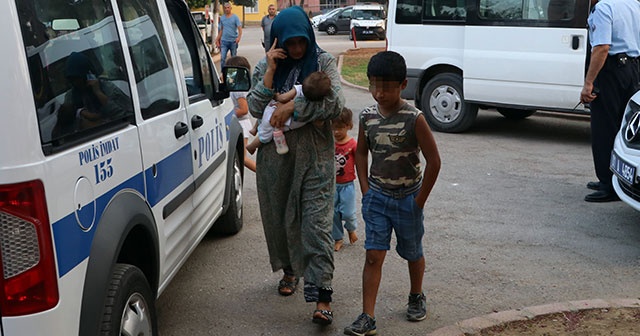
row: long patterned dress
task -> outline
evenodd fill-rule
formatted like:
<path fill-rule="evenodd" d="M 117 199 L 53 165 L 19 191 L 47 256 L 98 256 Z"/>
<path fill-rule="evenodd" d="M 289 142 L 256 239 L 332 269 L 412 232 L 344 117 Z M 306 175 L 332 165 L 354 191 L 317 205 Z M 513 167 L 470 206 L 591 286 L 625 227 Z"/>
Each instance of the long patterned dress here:
<path fill-rule="evenodd" d="M 330 120 L 338 116 L 344 105 L 344 99 L 337 70 L 335 58 L 327 53 L 319 53 L 318 58 L 319 69 L 328 75 L 332 82 L 332 92 L 321 101 L 311 102 L 302 97 L 295 99 L 295 117 L 297 121 L 308 122 L 305 126 L 284 133 L 290 151 L 284 155 L 277 154 L 274 142 L 262 144 L 257 153 L 257 165 L 256 180 L 262 220 L 272 268 L 274 272 L 289 266 L 293 269 L 296 276 L 304 276 L 305 282 L 319 288 L 330 288 L 334 270 L 332 229 L 333 211 L 333 198 L 335 183 L 334 142 Z M 274 91 L 263 86 L 263 78 L 267 67 L 266 59 L 262 59 L 255 67 L 252 79 L 253 88 L 247 97 L 250 113 L 257 118 L 261 118 L 265 107 L 273 97 Z"/>

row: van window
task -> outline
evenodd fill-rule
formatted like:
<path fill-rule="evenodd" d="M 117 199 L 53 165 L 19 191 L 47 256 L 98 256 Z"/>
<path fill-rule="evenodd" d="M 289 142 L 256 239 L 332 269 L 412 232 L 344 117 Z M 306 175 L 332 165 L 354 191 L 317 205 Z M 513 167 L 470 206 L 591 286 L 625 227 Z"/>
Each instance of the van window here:
<path fill-rule="evenodd" d="M 129 47 L 139 98 L 142 117 L 146 119 L 179 108 L 179 99 L 175 71 L 168 53 L 168 46 L 157 6 L 152 2 L 142 1 L 120 0 L 118 3 Z"/>
<path fill-rule="evenodd" d="M 96 129 L 133 121 L 133 110 L 127 73 L 112 10 L 108 2 L 96 0 L 53 2 L 48 0 L 16 1 L 29 70 L 34 100 L 39 124 L 41 139 L 45 153 L 50 153 L 57 147 L 62 146 L 70 141 L 85 137 L 91 137 L 97 134 Z"/>
<path fill-rule="evenodd" d="M 184 73 L 184 79 L 190 99 L 200 99 L 202 95 L 209 97 L 213 97 L 214 84 L 212 81 L 213 77 L 211 71 L 210 59 L 208 52 L 201 39 L 195 39 L 194 36 L 200 36 L 200 34 L 190 18 L 184 16 L 182 11 L 172 3 L 167 3 L 169 11 L 172 27 L 180 54 L 179 55 Z"/>
<path fill-rule="evenodd" d="M 572 20 L 575 6 L 575 0 L 508 0 L 504 1 L 486 0 L 479 0 L 479 15 L 481 19 L 502 20 L 540 20 L 544 21 L 551 20 Z"/>

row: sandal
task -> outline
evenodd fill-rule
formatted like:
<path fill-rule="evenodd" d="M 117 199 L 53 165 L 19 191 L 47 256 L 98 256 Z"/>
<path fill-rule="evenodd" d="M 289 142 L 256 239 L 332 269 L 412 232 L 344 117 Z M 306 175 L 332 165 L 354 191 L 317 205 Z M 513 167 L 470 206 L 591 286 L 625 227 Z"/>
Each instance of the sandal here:
<path fill-rule="evenodd" d="M 331 310 L 324 310 L 316 309 L 313 314 L 313 317 L 312 322 L 316 324 L 325 325 L 329 325 L 332 323 L 333 319 L 333 315 Z M 320 316 L 315 314 L 320 313 Z"/>
<path fill-rule="evenodd" d="M 294 277 L 287 276 L 285 275 L 280 281 L 278 287 L 278 293 L 283 296 L 289 296 L 295 293 L 299 280 L 298 278 Z M 286 278 L 293 279 L 292 281 L 287 281 Z"/>

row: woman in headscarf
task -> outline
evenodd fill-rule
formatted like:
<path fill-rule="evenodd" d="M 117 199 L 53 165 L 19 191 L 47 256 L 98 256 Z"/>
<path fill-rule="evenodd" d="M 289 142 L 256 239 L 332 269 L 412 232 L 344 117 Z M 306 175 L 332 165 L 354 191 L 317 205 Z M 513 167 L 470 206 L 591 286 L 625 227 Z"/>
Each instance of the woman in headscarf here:
<path fill-rule="evenodd" d="M 344 105 L 344 99 L 341 88 L 335 58 L 317 46 L 312 26 L 306 14 L 300 7 L 294 6 L 281 11 L 272 22 L 270 47 L 265 57 L 255 67 L 252 80 L 254 85 L 247 97 L 250 113 L 257 118 L 261 118 L 264 110 L 276 93 L 282 93 L 301 83 L 311 72 L 324 71 L 332 80 L 332 92 L 320 101 L 308 101 L 303 97 L 278 105 L 270 120 L 274 128 L 282 128 L 289 117 L 301 122 L 308 122 L 305 126 L 286 132 L 285 137 L 290 151 L 283 155 L 278 154 L 273 142 L 262 145 L 257 154 L 257 171 L 256 178 L 261 215 L 271 263 L 273 271 L 283 270 L 283 277 L 278 286 L 278 292 L 285 296 L 294 294 L 300 277 L 304 277 L 304 294 L 306 302 L 316 302 L 316 309 L 313 314 L 313 323 L 330 324 L 333 318 L 330 305 L 332 292 L 331 284 L 334 269 L 332 229 L 333 201 L 335 182 L 334 143 L 330 121 L 339 115 Z"/>

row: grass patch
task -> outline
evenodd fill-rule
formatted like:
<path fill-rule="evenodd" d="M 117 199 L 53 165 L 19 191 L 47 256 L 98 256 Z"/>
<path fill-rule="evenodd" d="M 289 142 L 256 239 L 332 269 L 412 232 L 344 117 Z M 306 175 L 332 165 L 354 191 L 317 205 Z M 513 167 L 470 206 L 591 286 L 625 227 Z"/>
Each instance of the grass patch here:
<path fill-rule="evenodd" d="M 364 87 L 368 87 L 369 83 L 366 73 L 368 63 L 370 58 L 378 52 L 384 50 L 384 48 L 361 48 L 359 49 L 353 49 L 346 51 L 343 55 L 343 61 L 341 71 L 342 76 L 347 82 Z"/>

